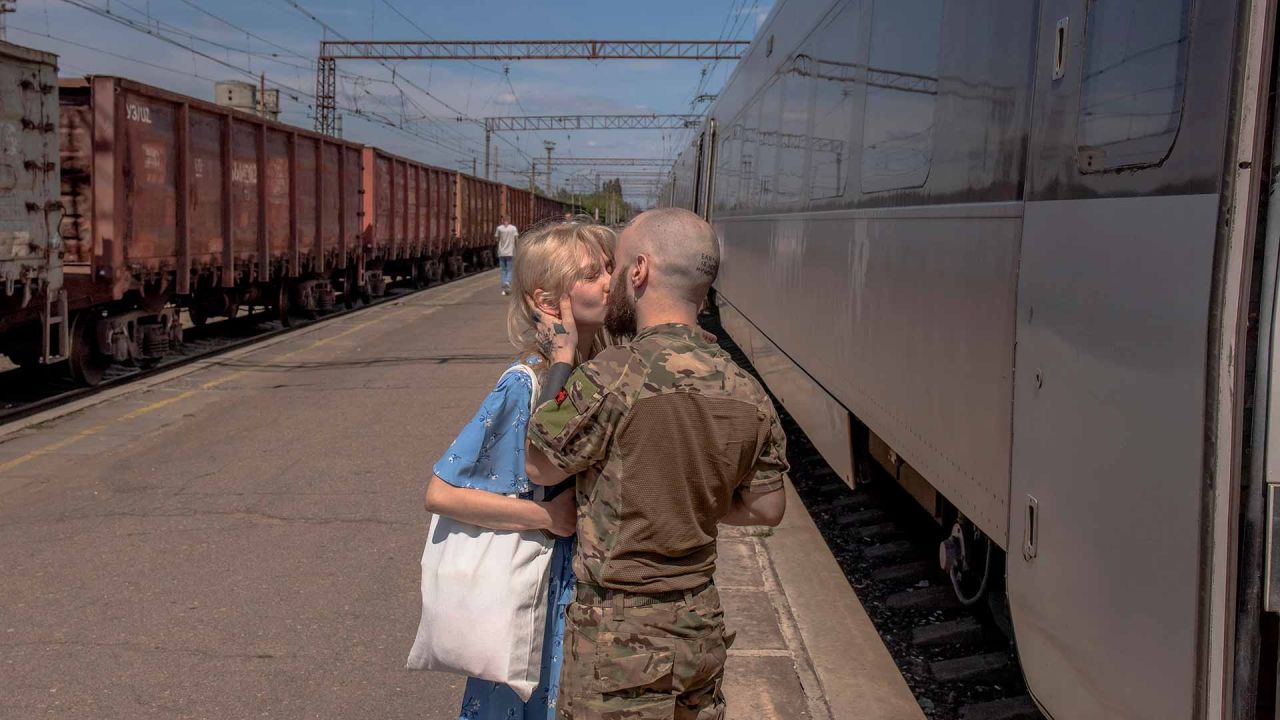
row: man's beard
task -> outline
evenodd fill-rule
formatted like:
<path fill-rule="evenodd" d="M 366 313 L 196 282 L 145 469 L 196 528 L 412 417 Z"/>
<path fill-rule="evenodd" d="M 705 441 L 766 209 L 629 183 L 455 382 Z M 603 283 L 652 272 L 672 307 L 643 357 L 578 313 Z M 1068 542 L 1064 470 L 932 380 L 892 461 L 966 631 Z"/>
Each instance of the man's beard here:
<path fill-rule="evenodd" d="M 637 331 L 637 325 L 634 301 L 629 295 L 625 279 L 626 275 L 624 271 L 619 271 L 616 275 L 607 300 L 605 322 L 605 327 L 609 334 L 616 338 L 633 337 Z"/>

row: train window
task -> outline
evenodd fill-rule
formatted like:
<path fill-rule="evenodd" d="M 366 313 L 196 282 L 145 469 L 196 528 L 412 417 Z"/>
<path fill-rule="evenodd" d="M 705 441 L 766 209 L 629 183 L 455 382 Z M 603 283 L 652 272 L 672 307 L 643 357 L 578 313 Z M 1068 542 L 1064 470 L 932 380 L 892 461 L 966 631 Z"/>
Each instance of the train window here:
<path fill-rule="evenodd" d="M 779 204 L 793 205 L 805 199 L 806 164 L 810 142 L 810 79 L 803 70 L 807 65 L 807 57 L 791 60 L 779 81 L 782 85 L 782 94 L 780 131 L 775 139 L 778 146 L 777 199 Z"/>
<path fill-rule="evenodd" d="M 943 0 L 880 0 L 874 4 L 869 61 L 867 71 L 867 92 L 861 168 L 863 191 L 870 192 L 923 186 L 928 177 L 932 156 Z"/>
<path fill-rule="evenodd" d="M 1079 165 L 1083 173 L 1160 164 L 1171 150 L 1181 119 L 1188 52 L 1190 0 L 1111 0 L 1089 3 L 1085 24 L 1085 44 L 1079 117 Z"/>
<path fill-rule="evenodd" d="M 753 205 L 757 207 L 770 207 L 774 205 L 777 198 L 779 136 L 781 120 L 781 106 L 782 84 L 779 79 L 774 79 L 761 97 L 760 119 L 757 142 L 757 159 L 755 176 L 757 193 Z"/>
<path fill-rule="evenodd" d="M 740 122 L 742 137 L 740 143 L 741 151 L 739 157 L 738 173 L 737 208 L 746 209 L 754 206 L 756 182 L 759 123 L 759 103 L 754 101 L 741 113 Z"/>
<path fill-rule="evenodd" d="M 714 208 L 718 211 L 730 210 L 734 207 L 738 185 L 738 153 L 740 145 L 741 127 L 737 122 L 721 130 L 719 137 L 720 148 L 716 152 L 717 167 L 713 190 L 715 194 Z"/>
<path fill-rule="evenodd" d="M 811 169 L 809 197 L 814 200 L 840 197 L 844 195 L 850 162 L 849 140 L 851 136 L 856 106 L 856 48 L 861 44 L 855 41 L 862 35 L 860 6 L 851 2 L 818 33 L 806 68 L 814 88 Z"/>

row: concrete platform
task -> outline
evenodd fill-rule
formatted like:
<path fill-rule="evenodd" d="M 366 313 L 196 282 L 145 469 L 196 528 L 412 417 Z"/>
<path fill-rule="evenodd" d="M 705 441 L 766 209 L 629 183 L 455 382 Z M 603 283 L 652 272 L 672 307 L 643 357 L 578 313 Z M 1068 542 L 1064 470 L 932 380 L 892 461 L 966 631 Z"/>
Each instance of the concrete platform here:
<path fill-rule="evenodd" d="M 422 480 L 513 354 L 504 333 L 505 303 L 492 273 L 417 294 L 137 383 L 0 429 L 0 688 L 0 717 L 119 718 L 456 718 L 462 678 L 402 670 L 417 621 L 417 560 L 429 517 L 421 509 Z M 923 716 L 794 493 L 787 519 L 778 530 L 728 529 L 721 539 L 720 585 L 737 642 L 731 651 L 726 686 L 733 718 L 914 719 Z"/>

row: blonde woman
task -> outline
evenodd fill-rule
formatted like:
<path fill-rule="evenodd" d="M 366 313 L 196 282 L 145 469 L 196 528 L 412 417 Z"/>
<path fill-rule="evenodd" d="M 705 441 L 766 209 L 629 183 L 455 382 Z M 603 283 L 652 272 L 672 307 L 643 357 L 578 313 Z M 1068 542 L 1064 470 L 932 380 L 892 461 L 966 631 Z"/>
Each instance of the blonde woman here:
<path fill-rule="evenodd" d="M 506 373 L 435 467 L 426 489 L 425 507 L 428 511 L 483 527 L 499 530 L 546 529 L 559 536 L 552 555 L 547 619 L 540 683 L 528 702 L 522 702 L 508 686 L 472 677 L 467 682 L 459 720 L 554 720 L 564 640 L 564 612 L 573 595 L 575 579 L 571 566 L 576 520 L 572 487 L 539 502 L 525 473 L 525 443 L 532 387 L 526 373 Z M 537 373 L 543 394 L 554 396 L 574 366 L 596 355 L 604 346 L 603 329 L 613 257 L 614 235 L 608 228 L 590 223 L 568 222 L 546 226 L 524 236 L 515 255 L 511 286 L 512 298 L 508 316 L 508 335 L 520 351 L 516 363 L 525 363 Z"/>

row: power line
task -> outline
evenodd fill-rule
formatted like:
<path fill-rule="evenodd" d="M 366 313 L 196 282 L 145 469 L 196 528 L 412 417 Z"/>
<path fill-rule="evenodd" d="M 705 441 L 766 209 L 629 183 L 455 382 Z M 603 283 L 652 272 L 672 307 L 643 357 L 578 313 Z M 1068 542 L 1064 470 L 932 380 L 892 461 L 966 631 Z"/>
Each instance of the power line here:
<path fill-rule="evenodd" d="M 253 53 L 245 48 L 241 48 L 203 37 L 152 16 L 149 9 L 145 11 L 122 0 L 114 0 L 117 4 L 127 8 L 146 20 L 148 33 L 159 37 L 161 29 L 229 52 L 241 53 L 247 56 L 256 56 L 271 62 L 297 69 L 306 70 L 314 70 L 314 63 L 309 61 L 306 66 L 280 59 L 274 54 Z M 116 13 L 112 13 L 109 6 L 101 10 L 109 15 L 129 20 Z M 155 32 L 151 30 L 150 24 L 155 23 Z M 137 21 L 129 21 L 136 24 Z"/>
<path fill-rule="evenodd" d="M 137 21 L 103 10 L 80 0 L 62 0 L 66 3 L 87 11 L 98 16 L 150 36 L 250 78 L 257 79 L 257 75 L 249 70 L 201 51 L 163 34 L 153 31 L 148 27 L 140 27 Z M 424 141 L 454 152 L 468 152 L 446 144 L 439 139 L 413 132 L 381 116 L 343 108 L 361 120 L 387 126 Z M 145 65 L 155 65 L 87 46 L 48 34 L 44 34 L 25 31 L 35 35 L 42 35 L 51 39 Z M 300 96 L 309 98 L 314 101 L 314 95 L 269 79 L 267 83 L 283 90 L 293 99 L 298 100 Z M 210 80 L 195 73 L 188 73 L 170 68 L 161 68 L 203 80 Z M 307 106 L 314 111 L 314 104 Z"/>
<path fill-rule="evenodd" d="M 427 32 L 413 20 L 407 16 L 388 0 L 381 1 L 429 40 L 435 40 L 435 38 Z M 470 62 L 468 63 L 480 69 L 498 75 L 499 71 L 492 68 L 489 68 L 476 62 Z"/>
<path fill-rule="evenodd" d="M 201 7 L 191 0 L 180 0 L 197 11 L 213 19 L 263 43 L 269 45 L 285 52 L 290 56 L 307 61 L 311 70 L 314 71 L 314 59 L 256 34 L 217 15 Z"/>
<path fill-rule="evenodd" d="M 346 41 L 346 36 L 308 10 L 297 0 L 282 0 L 309 19 L 322 27 L 326 31 Z M 455 117 L 465 117 L 465 114 L 408 79 L 401 76 L 407 84 L 452 112 Z M 415 107 L 427 117 L 434 117 L 414 99 L 408 98 Z M 467 143 L 471 140 L 456 132 L 450 132 L 455 142 Z M 396 76 L 396 68 L 384 61 L 379 61 L 380 65 L 392 72 L 392 78 Z M 479 155 L 478 148 L 468 152 Z M 396 85 L 394 79 L 391 84 Z M 443 126 L 437 129 L 443 130 Z"/>

